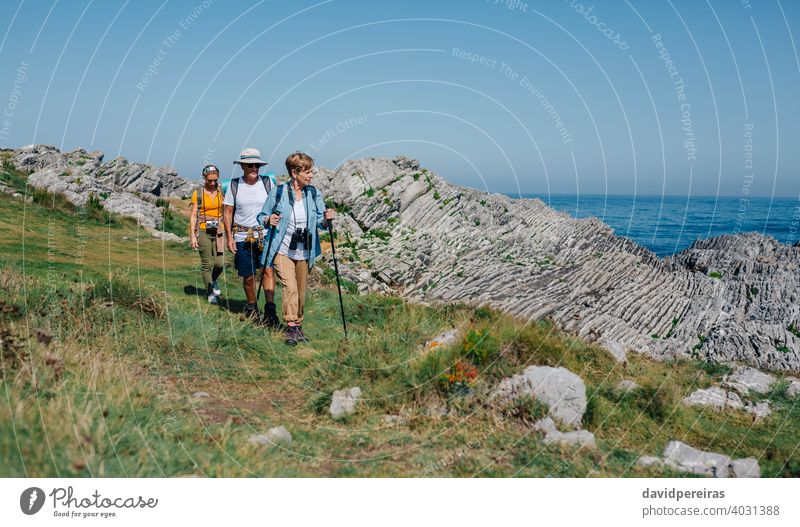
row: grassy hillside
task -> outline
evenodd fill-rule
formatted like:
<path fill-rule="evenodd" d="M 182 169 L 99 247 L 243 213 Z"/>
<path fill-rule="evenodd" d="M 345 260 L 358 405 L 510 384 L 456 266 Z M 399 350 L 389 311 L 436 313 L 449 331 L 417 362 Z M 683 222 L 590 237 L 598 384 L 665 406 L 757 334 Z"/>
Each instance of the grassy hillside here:
<path fill-rule="evenodd" d="M 693 361 L 658 363 L 634 355 L 624 368 L 599 349 L 556 330 L 546 321 L 527 324 L 487 309 L 456 305 L 430 307 L 408 304 L 396 297 L 345 294 L 350 343 L 342 344 L 336 288 L 315 279 L 307 297 L 307 345 L 287 348 L 280 338 L 240 320 L 244 297 L 232 267 L 222 278 L 224 305 L 218 308 L 205 303 L 196 253 L 185 246 L 157 241 L 128 221 L 84 209 L 65 207 L 56 196 L 40 196 L 28 203 L 2 195 L 0 201 L 1 230 L 0 311 L 3 392 L 0 413 L 0 476 L 495 476 L 673 476 L 681 474 L 634 465 L 638 455 L 658 455 L 672 438 L 734 457 L 757 457 L 766 476 L 800 476 L 800 407 L 781 395 L 781 382 L 770 396 L 775 413 L 759 423 L 743 412 L 713 412 L 681 406 L 680 399 L 697 388 L 717 383 L 727 368 Z M 529 400 L 500 412 L 483 406 L 487 392 L 502 378 L 533 364 L 565 366 L 585 379 L 589 403 L 583 426 L 597 435 L 598 451 L 582 451 L 545 445 L 529 426 L 545 410 Z M 354 416 L 333 421 L 327 410 L 333 390 L 361 386 L 364 399 Z M 282 424 L 294 435 L 289 447 L 250 445 L 247 437 Z M 454 325 L 466 336 L 455 345 L 423 349 L 427 340 Z M 446 379 L 457 363 L 462 372 L 474 367 L 477 373 L 466 396 Z M 642 388 L 626 395 L 613 389 L 621 379 L 634 379 Z M 3 181 L 24 183 L 24 176 L 5 170 Z M 386 424 L 384 415 L 401 415 L 401 423 Z M 208 392 L 209 397 L 192 397 L 195 392 Z"/>

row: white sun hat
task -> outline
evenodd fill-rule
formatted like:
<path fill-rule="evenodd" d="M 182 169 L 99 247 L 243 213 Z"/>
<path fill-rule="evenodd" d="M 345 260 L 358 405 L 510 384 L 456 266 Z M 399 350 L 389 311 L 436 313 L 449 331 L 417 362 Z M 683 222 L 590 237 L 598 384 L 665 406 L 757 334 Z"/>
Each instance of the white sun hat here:
<path fill-rule="evenodd" d="M 233 163 L 238 164 L 257 164 L 261 166 L 267 165 L 268 163 L 260 158 L 261 154 L 259 150 L 255 148 L 246 148 L 241 151 L 239 159 L 234 161 Z"/>

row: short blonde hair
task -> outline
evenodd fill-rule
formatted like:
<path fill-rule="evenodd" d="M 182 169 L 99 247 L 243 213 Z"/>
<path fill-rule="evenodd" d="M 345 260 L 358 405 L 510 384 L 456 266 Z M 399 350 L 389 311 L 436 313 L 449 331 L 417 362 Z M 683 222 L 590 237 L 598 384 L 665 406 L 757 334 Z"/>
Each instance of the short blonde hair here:
<path fill-rule="evenodd" d="M 287 157 L 285 164 L 289 176 L 292 177 L 294 170 L 298 170 L 302 171 L 310 169 L 314 166 L 314 160 L 308 155 L 302 152 L 295 152 Z"/>

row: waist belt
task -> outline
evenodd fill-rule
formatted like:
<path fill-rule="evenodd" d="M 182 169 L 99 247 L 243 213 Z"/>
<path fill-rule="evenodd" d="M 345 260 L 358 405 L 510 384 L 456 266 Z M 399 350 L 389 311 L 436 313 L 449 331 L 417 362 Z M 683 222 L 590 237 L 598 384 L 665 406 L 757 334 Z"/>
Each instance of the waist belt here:
<path fill-rule="evenodd" d="M 241 232 L 245 232 L 246 234 L 245 242 L 250 243 L 258 243 L 259 247 L 263 248 L 264 229 L 263 226 L 246 227 L 235 223 L 232 226 L 232 230 L 234 234 Z"/>

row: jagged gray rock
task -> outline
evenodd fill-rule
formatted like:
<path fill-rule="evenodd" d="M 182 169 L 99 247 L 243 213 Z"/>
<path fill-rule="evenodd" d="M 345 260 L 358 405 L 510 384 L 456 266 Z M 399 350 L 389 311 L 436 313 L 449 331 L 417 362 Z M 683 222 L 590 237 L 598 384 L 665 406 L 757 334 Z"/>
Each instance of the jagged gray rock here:
<path fill-rule="evenodd" d="M 549 415 L 567 426 L 580 428 L 582 419 L 587 406 L 587 402 L 584 382 L 580 377 L 564 367 L 530 366 L 521 373 L 502 380 L 489 396 L 489 403 L 505 402 L 512 401 L 522 396 L 530 396 L 548 405 L 549 409 Z"/>
<path fill-rule="evenodd" d="M 789 383 L 786 388 L 786 392 L 785 392 L 788 397 L 794 397 L 800 394 L 800 379 L 793 377 L 786 377 L 786 379 Z"/>
<path fill-rule="evenodd" d="M 716 362 L 742 362 L 767 370 L 800 371 L 800 341 L 788 328 L 800 324 L 800 247 L 781 244 L 772 238 L 754 233 L 732 235 L 696 241 L 689 249 L 663 260 L 631 240 L 613 235 L 613 230 L 596 218 L 576 219 L 554 210 L 538 199 L 516 199 L 449 184 L 433 173 L 403 160 L 371 158 L 346 162 L 335 170 L 319 170 L 314 184 L 343 211 L 337 225 L 345 227 L 358 254 L 344 250 L 340 270 L 362 290 L 386 287 L 408 298 L 428 302 L 468 302 L 474 305 L 489 305 L 525 319 L 550 318 L 563 329 L 597 342 L 615 341 L 625 349 L 661 358 L 694 356 Z"/>
<path fill-rule="evenodd" d="M 91 194 L 102 200 L 109 194 L 107 187 L 101 185 L 95 178 L 89 177 L 79 172 L 72 172 L 51 167 L 47 167 L 31 174 L 28 179 L 29 185 L 35 188 L 43 189 L 53 193 L 62 193 L 68 201 L 77 206 L 85 205 Z"/>
<path fill-rule="evenodd" d="M 715 386 L 705 389 L 699 389 L 683 399 L 683 404 L 690 406 L 701 406 L 710 408 L 716 410 L 721 410 L 727 408 L 738 409 L 742 409 L 754 415 L 757 420 L 770 415 L 772 412 L 768 401 L 760 401 L 756 403 L 750 402 L 745 403 L 739 395 L 734 391 L 727 391 L 719 386 Z"/>
<path fill-rule="evenodd" d="M 709 407 L 718 410 L 729 408 L 740 409 L 745 406 L 739 395 L 734 392 L 727 391 L 717 386 L 704 389 L 699 389 L 683 399 L 683 404 L 690 406 L 698 406 Z"/>
<path fill-rule="evenodd" d="M 156 204 L 157 198 L 172 197 L 188 197 L 197 185 L 179 176 L 174 169 L 129 162 L 122 157 L 103 164 L 103 152 L 94 152 L 78 149 L 65 153 L 50 145 L 30 145 L 19 149 L 3 151 L 10 155 L 8 159 L 17 169 L 30 172 L 28 183 L 33 187 L 64 195 L 68 201 L 77 206 L 85 206 L 91 195 L 98 200 L 105 210 L 136 219 L 153 235 L 164 240 L 180 242 L 186 239 L 156 229 L 163 221 L 162 209 Z"/>
<path fill-rule="evenodd" d="M 610 353 L 611 356 L 619 363 L 625 363 L 627 360 L 627 353 L 624 347 L 620 343 L 615 340 L 611 339 L 606 339 L 599 342 L 600 346 Z"/>
<path fill-rule="evenodd" d="M 354 413 L 356 406 L 361 399 L 361 395 L 362 393 L 360 387 L 353 387 L 348 390 L 338 390 L 333 392 L 332 398 L 329 410 L 331 415 L 335 419 L 340 418 Z"/>
<path fill-rule="evenodd" d="M 131 193 L 123 192 L 114 192 L 109 195 L 107 199 L 103 202 L 103 208 L 110 212 L 137 219 L 140 225 L 146 228 L 153 229 L 162 223 L 163 219 L 161 209 L 155 205 L 141 199 Z"/>
<path fill-rule="evenodd" d="M 97 189 L 97 193 L 106 193 L 126 191 L 143 193 L 161 197 L 188 197 L 198 184 L 180 177 L 172 167 L 155 167 L 151 165 L 138 163 L 129 163 L 126 159 L 119 157 L 103 164 L 103 152 L 88 152 L 83 149 L 77 149 L 67 153 L 63 153 L 52 145 L 30 145 L 13 151 L 9 160 L 17 169 L 33 173 L 44 171 L 58 175 L 74 176 L 67 182 L 78 187 L 80 192 L 88 192 Z M 63 183 L 48 188 L 52 192 L 62 192 Z M 56 184 L 54 180 L 39 181 Z"/>
<path fill-rule="evenodd" d="M 723 381 L 723 386 L 734 390 L 740 394 L 746 396 L 750 390 L 762 394 L 768 393 L 772 385 L 776 382 L 776 378 L 771 375 L 750 367 L 738 367 L 733 373 L 725 377 Z"/>
<path fill-rule="evenodd" d="M 750 403 L 745 406 L 745 410 L 750 413 L 754 415 L 756 420 L 769 416 L 772 412 L 768 401 L 760 401 L 756 403 Z"/>
<path fill-rule="evenodd" d="M 11 195 L 13 197 L 21 197 L 21 194 L 14 189 L 10 187 L 4 183 L 0 181 L 0 193 Z"/>

